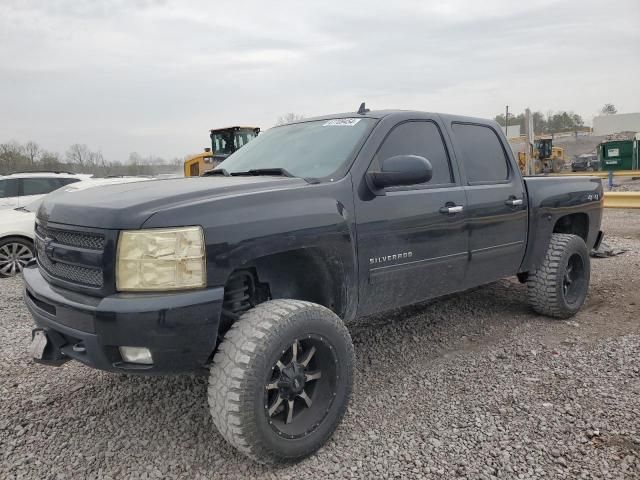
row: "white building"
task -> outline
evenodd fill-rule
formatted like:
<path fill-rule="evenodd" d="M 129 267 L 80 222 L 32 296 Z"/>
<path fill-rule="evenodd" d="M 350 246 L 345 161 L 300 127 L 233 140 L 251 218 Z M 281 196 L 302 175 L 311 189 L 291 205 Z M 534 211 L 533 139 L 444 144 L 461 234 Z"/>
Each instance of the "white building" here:
<path fill-rule="evenodd" d="M 598 136 L 602 136 L 624 132 L 640 132 L 640 113 L 630 113 L 626 114 L 601 115 L 593 118 L 593 135 Z"/>
<path fill-rule="evenodd" d="M 508 138 L 516 138 L 520 136 L 521 134 L 521 125 L 517 124 L 519 125 L 510 125 L 508 126 L 508 130 L 506 133 Z M 501 127 L 502 131 L 505 132 L 506 127 L 502 126 Z"/>

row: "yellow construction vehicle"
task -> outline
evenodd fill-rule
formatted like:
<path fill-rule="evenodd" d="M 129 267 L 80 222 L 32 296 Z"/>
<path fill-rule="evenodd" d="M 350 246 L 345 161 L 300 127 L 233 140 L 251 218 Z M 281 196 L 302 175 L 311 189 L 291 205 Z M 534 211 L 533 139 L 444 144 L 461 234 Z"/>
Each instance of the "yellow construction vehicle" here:
<path fill-rule="evenodd" d="M 246 127 L 235 126 L 210 130 L 211 148 L 207 147 L 204 151 L 196 155 L 187 158 L 184 163 L 184 176 L 199 176 L 206 171 L 214 168 L 231 154 L 258 136 L 261 128 L 255 127 Z"/>
<path fill-rule="evenodd" d="M 559 173 L 565 169 L 566 162 L 563 148 L 553 146 L 553 138 L 550 136 L 536 136 L 534 140 L 533 152 L 531 154 L 531 159 L 532 163 L 531 174 L 552 173 Z M 526 152 L 518 152 L 518 163 L 521 170 L 524 174 L 528 174 L 527 167 L 527 156 Z"/>
<path fill-rule="evenodd" d="M 203 152 L 189 157 L 184 161 L 184 176 L 199 176 L 203 172 L 212 168 L 213 168 L 213 155 L 210 148 L 206 147 Z"/>

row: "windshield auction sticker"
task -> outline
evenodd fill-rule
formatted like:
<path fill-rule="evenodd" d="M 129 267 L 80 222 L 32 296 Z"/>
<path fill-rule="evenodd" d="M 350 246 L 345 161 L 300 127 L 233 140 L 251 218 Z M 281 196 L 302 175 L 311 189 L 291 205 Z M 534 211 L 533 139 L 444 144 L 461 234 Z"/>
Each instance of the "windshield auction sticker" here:
<path fill-rule="evenodd" d="M 322 125 L 323 127 L 330 126 L 344 126 L 351 127 L 357 124 L 361 119 L 359 118 L 342 118 L 340 119 L 333 119 L 328 121 Z"/>

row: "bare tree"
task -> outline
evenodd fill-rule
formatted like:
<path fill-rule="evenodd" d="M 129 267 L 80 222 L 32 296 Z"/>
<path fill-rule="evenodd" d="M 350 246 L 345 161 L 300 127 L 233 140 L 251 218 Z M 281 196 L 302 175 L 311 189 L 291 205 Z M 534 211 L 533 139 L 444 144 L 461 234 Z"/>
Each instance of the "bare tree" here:
<path fill-rule="evenodd" d="M 94 151 L 84 144 L 75 144 L 70 146 L 62 158 L 58 153 L 45 150 L 33 141 L 23 145 L 15 141 L 5 142 L 0 144 L 0 175 L 17 171 L 64 170 L 70 170 L 102 176 L 115 175 L 141 175 L 174 174 L 182 170 L 183 160 L 179 158 L 167 159 L 153 155 L 144 156 L 135 152 L 130 153 L 129 162 L 108 161 L 99 150 Z"/>
<path fill-rule="evenodd" d="M 87 161 L 87 166 L 92 167 L 105 168 L 106 164 L 103 154 L 99 151 L 89 151 Z"/>
<path fill-rule="evenodd" d="M 60 170 L 62 166 L 62 163 L 59 154 L 55 152 L 42 151 L 39 162 L 43 170 L 47 170 L 51 171 Z"/>
<path fill-rule="evenodd" d="M 19 169 L 24 169 L 27 162 L 22 145 L 12 140 L 11 142 L 0 144 L 0 174 L 10 173 Z"/>
<path fill-rule="evenodd" d="M 83 144 L 74 144 L 69 147 L 66 153 L 66 157 L 69 162 L 78 165 L 81 169 L 85 167 L 89 159 L 90 153 L 91 153 L 87 145 Z"/>
<path fill-rule="evenodd" d="M 276 122 L 276 126 L 288 124 L 305 118 L 304 115 L 298 114 L 291 112 L 286 114 L 279 117 L 278 118 Z"/>
<path fill-rule="evenodd" d="M 23 148 L 17 141 L 12 141 L 0 144 L 0 154 L 6 154 L 21 155 L 25 152 Z"/>
<path fill-rule="evenodd" d="M 135 152 L 131 152 L 128 159 L 128 163 L 132 165 L 138 165 L 142 164 L 143 160 L 141 155 L 139 153 Z"/>
<path fill-rule="evenodd" d="M 617 114 L 617 110 L 614 104 L 606 103 L 601 110 L 601 114 L 606 115 Z"/>
<path fill-rule="evenodd" d="M 32 141 L 28 141 L 24 146 L 24 150 L 25 154 L 29 159 L 32 166 L 33 166 L 38 158 L 42 154 L 42 150 L 38 144 Z"/>

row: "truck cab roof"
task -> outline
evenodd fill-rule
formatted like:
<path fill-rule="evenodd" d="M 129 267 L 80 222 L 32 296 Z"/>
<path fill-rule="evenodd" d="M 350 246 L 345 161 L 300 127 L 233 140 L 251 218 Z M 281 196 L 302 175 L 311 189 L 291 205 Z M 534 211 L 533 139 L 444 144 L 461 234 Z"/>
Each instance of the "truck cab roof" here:
<path fill-rule="evenodd" d="M 498 125 L 495 121 L 490 119 L 453 114 L 413 110 L 391 109 L 386 109 L 382 110 L 368 111 L 366 113 L 348 112 L 311 117 L 302 119 L 289 123 L 288 125 L 292 124 L 310 122 L 314 121 L 335 119 L 342 118 L 368 118 L 378 120 L 388 117 L 394 117 L 398 116 L 419 118 L 422 117 L 432 117 L 436 116 L 445 121 L 454 122 L 472 123 L 488 125 Z"/>

